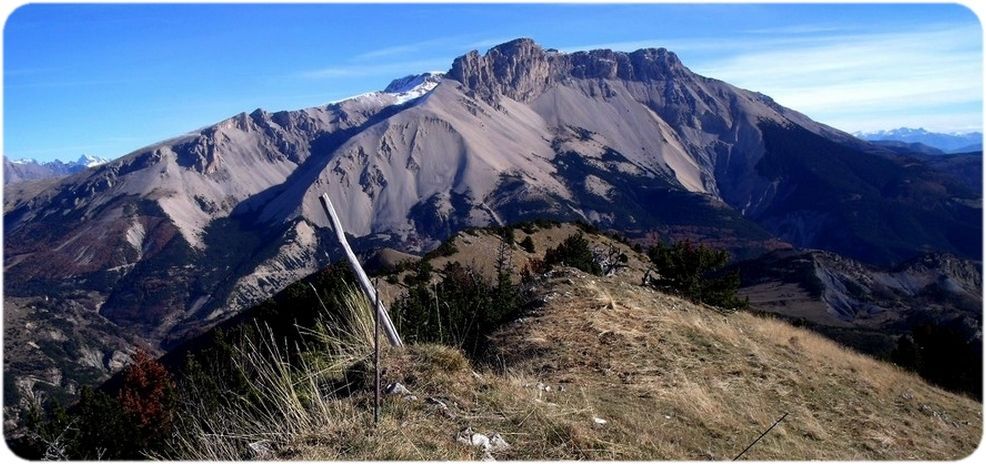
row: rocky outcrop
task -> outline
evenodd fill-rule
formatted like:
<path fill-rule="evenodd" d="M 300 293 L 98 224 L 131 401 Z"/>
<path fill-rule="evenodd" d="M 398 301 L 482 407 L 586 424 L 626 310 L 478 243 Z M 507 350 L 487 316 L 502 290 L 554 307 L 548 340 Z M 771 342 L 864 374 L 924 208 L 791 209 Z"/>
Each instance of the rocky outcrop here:
<path fill-rule="evenodd" d="M 542 48 L 531 39 L 521 38 L 493 47 L 484 55 L 473 51 L 455 60 L 447 76 L 458 81 L 488 101 L 494 101 L 500 94 L 522 102 L 530 101 L 543 93 L 548 87 L 568 79 L 616 79 L 645 82 L 664 81 L 690 74 L 674 53 L 662 48 L 643 49 L 630 53 L 607 50 L 584 51 L 567 54 Z"/>

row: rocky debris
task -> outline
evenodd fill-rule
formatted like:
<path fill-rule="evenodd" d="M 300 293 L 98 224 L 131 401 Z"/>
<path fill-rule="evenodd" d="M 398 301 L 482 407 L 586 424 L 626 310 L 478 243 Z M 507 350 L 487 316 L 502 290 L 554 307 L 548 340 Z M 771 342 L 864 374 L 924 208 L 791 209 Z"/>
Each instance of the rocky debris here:
<path fill-rule="evenodd" d="M 526 388 L 532 388 L 536 389 L 539 393 L 539 397 L 542 396 L 542 393 L 549 393 L 553 391 L 558 392 L 564 392 L 566 388 L 562 385 L 558 385 L 557 387 L 553 387 L 540 381 L 535 384 L 528 383 L 523 386 Z"/>
<path fill-rule="evenodd" d="M 434 406 L 441 414 L 449 418 L 454 418 L 455 414 L 449 408 L 446 403 L 434 397 L 429 397 L 425 399 L 427 403 Z"/>
<path fill-rule="evenodd" d="M 498 433 L 494 433 L 490 439 L 490 447 L 489 451 L 494 452 L 499 452 L 504 451 L 510 448 L 512 446 Z"/>
<path fill-rule="evenodd" d="M 505 451 L 512 446 L 498 433 L 493 433 L 491 437 L 481 433 L 474 432 L 471 427 L 466 427 L 458 432 L 456 436 L 456 441 L 483 450 L 483 460 L 495 460 L 491 454 Z"/>
<path fill-rule="evenodd" d="M 118 350 L 112 352 L 107 363 L 107 366 L 111 372 L 115 372 L 121 369 L 126 366 L 130 362 L 130 358 L 129 354 L 123 352 Z"/>
<path fill-rule="evenodd" d="M 488 450 L 490 446 L 490 438 L 483 434 L 474 432 L 471 427 L 467 427 L 457 432 L 456 441 L 471 446 Z"/>
<path fill-rule="evenodd" d="M 384 391 L 384 394 L 392 396 L 396 395 L 401 396 L 408 396 L 412 394 L 405 386 L 398 382 L 393 382 L 395 383 L 388 384 Z"/>

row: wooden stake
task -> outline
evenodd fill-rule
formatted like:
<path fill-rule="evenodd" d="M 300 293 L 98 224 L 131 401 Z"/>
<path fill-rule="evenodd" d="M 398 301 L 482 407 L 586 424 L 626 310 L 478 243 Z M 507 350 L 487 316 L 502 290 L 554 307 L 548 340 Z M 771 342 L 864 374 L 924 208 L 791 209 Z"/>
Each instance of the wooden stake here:
<path fill-rule="evenodd" d="M 362 290 L 368 299 L 375 302 L 375 311 L 381 322 L 384 331 L 391 345 L 395 347 L 402 347 L 403 343 L 386 310 L 376 295 L 376 291 L 351 248 L 346 238 L 344 229 L 327 193 L 323 193 L 320 197 L 321 203 L 329 218 L 333 229 L 342 248 Z"/>
<path fill-rule="evenodd" d="M 375 373 L 374 380 L 374 386 L 375 390 L 374 397 L 374 423 L 375 427 L 379 423 L 380 415 L 380 395 L 381 391 L 380 384 L 380 346 L 379 348 L 380 314 L 379 310 L 374 312 L 374 369 Z M 374 286 L 375 295 L 376 295 L 375 307 L 379 307 L 379 293 L 378 288 Z"/>

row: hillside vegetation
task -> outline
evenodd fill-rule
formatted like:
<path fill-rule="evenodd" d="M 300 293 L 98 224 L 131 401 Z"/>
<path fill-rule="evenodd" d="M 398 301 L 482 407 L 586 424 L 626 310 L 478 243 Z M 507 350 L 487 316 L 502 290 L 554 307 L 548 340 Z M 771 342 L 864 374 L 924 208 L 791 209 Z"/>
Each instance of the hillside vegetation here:
<path fill-rule="evenodd" d="M 442 271 L 451 263 L 476 264 L 476 294 L 490 295 L 472 312 L 499 315 L 503 308 L 487 308 L 506 287 L 496 262 L 513 263 L 509 292 L 523 301 L 511 321 L 488 318 L 481 350 L 458 345 L 455 338 L 435 336 L 400 349 L 385 349 L 382 356 L 384 394 L 380 424 L 373 425 L 373 374 L 369 353 L 371 309 L 338 274 L 323 274 L 292 286 L 247 319 L 207 336 L 224 343 L 181 354 L 199 367 L 178 369 L 173 439 L 145 455 L 185 459 L 420 460 L 531 459 L 732 459 L 783 414 L 785 419 L 742 457 L 749 459 L 956 459 L 970 454 L 979 443 L 982 429 L 981 403 L 931 386 L 915 375 L 844 348 L 816 334 L 775 319 L 742 312 L 729 312 L 643 287 L 647 257 L 621 242 L 571 225 L 519 226 L 511 232 L 480 230 L 460 234 L 439 252 L 381 278 L 396 306 L 408 304 L 399 289 L 411 286 L 423 262 L 434 268 L 434 288 L 441 292 Z M 544 269 L 541 257 L 579 234 L 596 257 L 625 255 L 608 275 L 593 274 L 560 264 Z M 286 337 L 292 316 L 299 314 L 298 336 Z M 501 237 L 512 237 L 517 246 L 505 247 Z M 518 245 L 530 240 L 534 253 Z"/>

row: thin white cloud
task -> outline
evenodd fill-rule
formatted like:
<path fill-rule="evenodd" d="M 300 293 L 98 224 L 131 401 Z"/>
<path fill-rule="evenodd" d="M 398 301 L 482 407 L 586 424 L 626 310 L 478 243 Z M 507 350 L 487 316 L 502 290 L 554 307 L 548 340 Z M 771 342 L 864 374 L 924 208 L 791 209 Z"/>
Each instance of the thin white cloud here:
<path fill-rule="evenodd" d="M 824 24 L 801 24 L 799 25 L 793 25 L 756 29 L 751 29 L 743 32 L 755 34 L 768 34 L 772 35 L 781 34 L 813 34 L 839 32 L 844 32 L 850 29 L 844 25 Z"/>
<path fill-rule="evenodd" d="M 424 51 L 438 47 L 443 47 L 453 40 L 452 38 L 438 38 L 429 40 L 398 44 L 362 53 L 353 57 L 353 61 L 360 61 L 377 60 L 390 57 L 397 55 L 404 55 Z"/>
<path fill-rule="evenodd" d="M 308 79 L 324 79 L 381 76 L 390 76 L 396 78 L 409 74 L 423 72 L 434 69 L 445 69 L 450 65 L 451 61 L 445 58 L 431 59 L 373 64 L 346 64 L 299 72 L 297 76 Z"/>
<path fill-rule="evenodd" d="M 458 37 L 443 37 L 422 41 L 398 44 L 369 51 L 354 56 L 352 61 L 358 62 L 363 61 L 377 60 L 398 55 L 405 55 L 423 52 L 448 51 L 454 50 L 463 52 L 463 48 L 468 49 L 486 48 L 512 39 L 489 38 L 477 39 L 473 38 L 469 43 L 470 38 Z M 461 44 L 467 42 L 465 46 Z"/>
<path fill-rule="evenodd" d="M 846 130 L 865 130 L 874 123 L 866 115 L 896 113 L 902 121 L 915 114 L 964 127 L 982 125 L 981 114 L 967 109 L 982 103 L 982 53 L 978 27 L 951 28 L 925 29 L 902 33 L 837 35 L 739 52 L 727 58 L 691 65 L 696 72 L 772 96 L 778 102 Z M 964 123 L 946 115 L 950 111 L 968 119 Z M 898 122 L 885 127 L 897 127 L 905 124 Z"/>

